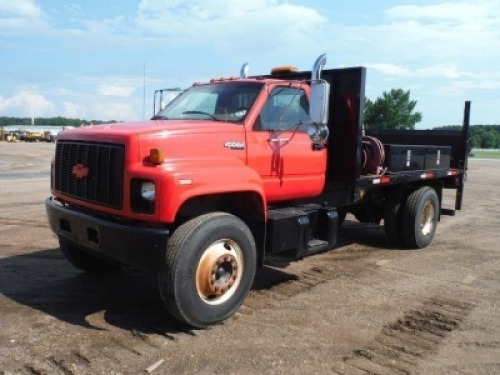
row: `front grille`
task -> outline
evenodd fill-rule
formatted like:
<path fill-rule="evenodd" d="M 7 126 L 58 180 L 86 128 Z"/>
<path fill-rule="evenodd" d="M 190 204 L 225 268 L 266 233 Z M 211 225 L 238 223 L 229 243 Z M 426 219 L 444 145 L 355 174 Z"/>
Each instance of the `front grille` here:
<path fill-rule="evenodd" d="M 119 209 L 123 207 L 123 180 L 124 158 L 124 147 L 120 145 L 66 141 L 57 141 L 55 167 L 55 190 L 60 193 L 86 201 Z"/>

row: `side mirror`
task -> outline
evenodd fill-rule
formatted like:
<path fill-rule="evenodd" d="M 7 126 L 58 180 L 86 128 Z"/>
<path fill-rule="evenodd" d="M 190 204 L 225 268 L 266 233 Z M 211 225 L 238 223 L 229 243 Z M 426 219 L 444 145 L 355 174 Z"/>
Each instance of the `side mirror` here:
<path fill-rule="evenodd" d="M 311 82 L 310 114 L 311 122 L 316 125 L 326 125 L 328 121 L 329 102 L 330 86 L 328 82 L 320 80 L 316 80 Z"/>
<path fill-rule="evenodd" d="M 328 82 L 321 79 L 321 72 L 326 62 L 326 54 L 323 54 L 316 59 L 311 72 L 310 97 L 310 112 L 311 124 L 308 129 L 308 133 L 315 147 L 323 147 L 329 135 L 328 121 L 329 109 L 329 104 L 330 86 Z"/>
<path fill-rule="evenodd" d="M 319 80 L 311 82 L 310 116 L 312 122 L 307 131 L 315 147 L 323 147 L 329 135 L 328 121 L 329 107 L 329 95 L 330 87 L 329 82 Z"/>

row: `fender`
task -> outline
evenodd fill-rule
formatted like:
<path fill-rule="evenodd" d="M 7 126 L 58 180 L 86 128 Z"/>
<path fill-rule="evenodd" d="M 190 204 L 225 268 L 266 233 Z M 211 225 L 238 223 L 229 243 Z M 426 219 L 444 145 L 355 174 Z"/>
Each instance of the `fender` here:
<path fill-rule="evenodd" d="M 261 180 L 257 172 L 244 164 L 241 160 L 229 158 L 214 158 L 203 161 L 195 160 L 170 161 L 162 167 L 170 173 L 161 173 L 160 189 L 158 193 L 160 217 L 160 221 L 170 223 L 175 222 L 177 213 L 184 203 L 193 198 L 202 196 L 242 192 L 254 192 L 260 197 L 262 205 L 262 213 L 266 214 L 266 200 Z"/>

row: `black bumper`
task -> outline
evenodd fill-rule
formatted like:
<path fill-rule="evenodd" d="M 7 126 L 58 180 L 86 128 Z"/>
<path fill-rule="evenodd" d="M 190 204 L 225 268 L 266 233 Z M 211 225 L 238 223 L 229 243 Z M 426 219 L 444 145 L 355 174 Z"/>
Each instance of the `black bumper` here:
<path fill-rule="evenodd" d="M 148 271 L 156 272 L 160 271 L 164 262 L 164 256 L 169 236 L 169 229 L 158 229 L 144 228 L 131 225 L 111 222 L 87 213 L 78 212 L 55 203 L 50 196 L 45 202 L 50 227 L 57 235 L 66 239 L 79 248 L 97 256 L 109 258 Z"/>

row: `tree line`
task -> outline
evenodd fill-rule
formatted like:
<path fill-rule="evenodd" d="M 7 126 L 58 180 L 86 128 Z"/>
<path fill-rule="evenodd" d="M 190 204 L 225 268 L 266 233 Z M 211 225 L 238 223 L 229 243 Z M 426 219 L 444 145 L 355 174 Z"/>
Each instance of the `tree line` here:
<path fill-rule="evenodd" d="M 500 125 L 474 125 L 470 126 L 469 133 L 469 139 L 471 140 L 471 144 L 472 148 L 496 149 L 500 149 Z M 435 128 L 437 130 L 461 130 L 461 125 L 449 125 Z"/>
<path fill-rule="evenodd" d="M 107 123 L 114 123 L 117 121 L 86 120 L 71 118 L 59 117 L 39 118 L 35 118 L 35 126 L 67 126 L 78 127 L 82 125 L 98 124 Z M 0 117 L 0 127 L 2 127 L 10 125 L 29 126 L 31 125 L 32 119 L 27 117 Z"/>

